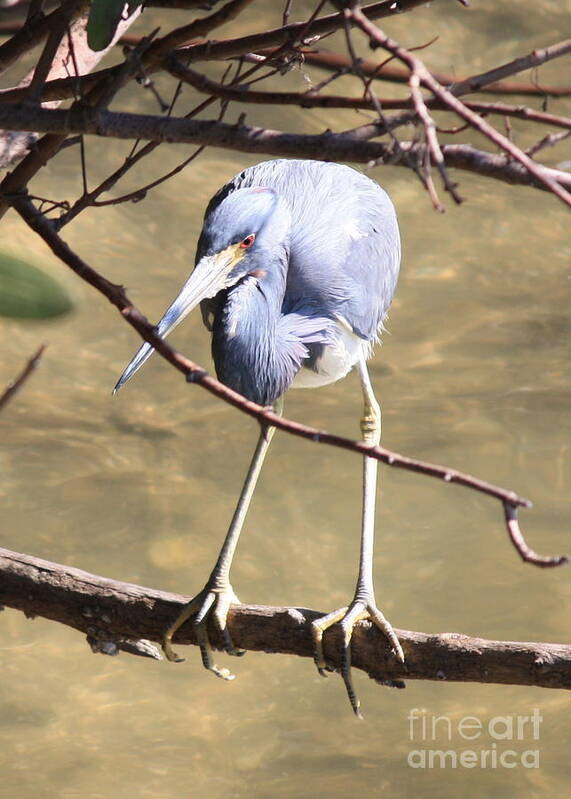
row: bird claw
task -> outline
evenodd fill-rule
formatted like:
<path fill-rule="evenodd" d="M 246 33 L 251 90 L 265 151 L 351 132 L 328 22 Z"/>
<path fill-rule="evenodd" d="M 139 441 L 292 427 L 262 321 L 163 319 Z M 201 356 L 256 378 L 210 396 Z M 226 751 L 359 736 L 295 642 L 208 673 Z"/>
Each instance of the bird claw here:
<path fill-rule="evenodd" d="M 227 628 L 227 617 L 230 606 L 241 603 L 230 586 L 222 589 L 218 588 L 210 588 L 208 585 L 186 605 L 165 633 L 162 646 L 166 658 L 172 662 L 182 662 L 185 658 L 180 658 L 174 651 L 172 647 L 172 637 L 181 626 L 194 615 L 193 624 L 194 630 L 201 653 L 202 662 L 205 668 L 224 680 L 233 680 L 236 676 L 228 669 L 217 666 L 213 657 L 213 651 L 208 634 L 207 627 L 208 618 L 211 616 L 223 642 L 223 647 L 227 654 L 237 656 L 245 655 L 245 650 L 236 648 Z"/>
<path fill-rule="evenodd" d="M 350 645 L 354 627 L 360 621 L 368 619 L 385 635 L 396 657 L 400 662 L 404 664 L 404 653 L 392 626 L 376 606 L 373 599 L 369 600 L 354 599 L 350 606 L 341 608 L 312 622 L 312 633 L 314 645 L 314 661 L 320 675 L 326 677 L 328 672 L 335 671 L 326 663 L 323 646 L 323 636 L 326 630 L 335 624 L 340 623 L 343 633 L 343 651 L 340 671 L 352 709 L 357 717 L 361 719 L 360 704 L 353 686 L 351 671 L 351 652 Z"/>

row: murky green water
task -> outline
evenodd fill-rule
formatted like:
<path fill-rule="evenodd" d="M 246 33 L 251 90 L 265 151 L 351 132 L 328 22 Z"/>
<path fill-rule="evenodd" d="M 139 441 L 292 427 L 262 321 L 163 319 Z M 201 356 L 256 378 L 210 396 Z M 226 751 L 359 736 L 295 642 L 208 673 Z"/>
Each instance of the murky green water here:
<path fill-rule="evenodd" d="M 410 682 L 405 691 L 389 691 L 355 675 L 367 719 L 354 721 L 338 679 L 321 680 L 308 660 L 257 654 L 232 662 L 239 679 L 228 685 L 205 674 L 193 649 L 183 666 L 93 655 L 79 635 L 62 627 L 8 610 L 0 617 L 0 796 L 100 799 L 127 793 L 142 797 L 448 796 L 568 796 L 568 698 L 563 692 L 514 687 Z M 387 334 L 371 368 L 384 410 L 384 445 L 405 453 L 463 469 L 532 497 L 535 507 L 521 516 L 530 545 L 547 554 L 570 550 L 570 356 L 571 245 L 568 211 L 545 195 L 460 175 L 466 203 L 438 217 L 409 172 L 385 168 L 372 173 L 389 190 L 399 211 L 404 241 L 403 271 Z M 255 425 L 198 389 L 188 389 L 174 371 L 157 359 L 115 400 L 109 391 L 137 345 L 136 337 L 102 298 L 68 274 L 12 214 L 2 225 L 2 245 L 37 260 L 65 281 L 77 302 L 77 312 L 62 321 L 34 325 L 3 321 L 0 381 L 7 382 L 41 341 L 49 344 L 42 368 L 0 419 L 2 545 L 127 581 L 189 593 L 203 586 L 225 531 L 256 435 Z M 382 468 L 375 570 L 379 603 L 396 626 L 430 632 L 456 631 L 494 638 L 564 642 L 569 639 L 570 570 L 542 571 L 522 565 L 505 538 L 499 505 L 463 489 Z M 345 603 L 353 590 L 358 549 L 360 465 L 358 458 L 277 435 L 232 570 L 233 582 L 242 601 L 330 609 Z M 63 236 L 110 279 L 127 285 L 131 296 L 150 317 L 158 317 L 191 267 L 204 204 L 219 185 L 252 160 L 213 150 L 142 203 L 85 213 Z M 441 55 L 424 53 L 437 69 L 482 69 L 563 37 L 568 21 L 568 2 L 518 3 L 517 13 L 484 1 L 468 12 L 443 2 L 385 26 L 408 46 L 441 34 Z M 292 392 L 286 408 L 293 418 L 355 436 L 360 408 L 358 380 L 353 377 L 317 392 Z M 406 762 L 416 749 L 516 751 L 516 766 L 413 768 Z M 37 193 L 73 195 L 78 191 L 76 153 L 66 152 L 35 183 Z M 542 715 L 539 740 L 528 731 L 520 741 L 496 739 L 487 727 L 496 716 L 528 716 L 537 707 Z M 209 341 L 196 314 L 173 338 L 197 362 L 209 365 Z M 124 186 L 138 185 L 184 157 L 186 148 L 164 149 Z M 119 152 L 89 141 L 88 161 L 93 182 L 116 165 Z M 451 719 L 452 740 L 441 723 L 435 742 L 408 718 L 414 708 Z M 305 117 L 307 130 L 358 123 L 363 117 L 311 110 Z M 255 121 L 291 130 L 292 110 L 273 108 Z M 486 729 L 471 742 L 456 729 L 464 716 L 475 716 Z M 563 62 L 540 71 L 544 81 L 569 82 Z M 538 751 L 539 767 L 525 767 L 521 755 Z M 289 85 L 304 86 L 303 75 L 294 72 Z M 570 114 L 570 102 L 556 105 Z"/>

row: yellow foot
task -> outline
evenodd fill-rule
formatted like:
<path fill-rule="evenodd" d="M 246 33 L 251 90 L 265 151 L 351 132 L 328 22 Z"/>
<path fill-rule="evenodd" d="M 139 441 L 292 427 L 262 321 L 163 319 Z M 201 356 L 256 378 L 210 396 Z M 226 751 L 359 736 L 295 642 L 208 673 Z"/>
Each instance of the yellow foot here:
<path fill-rule="evenodd" d="M 191 600 L 182 610 L 165 634 L 162 646 L 165 655 L 168 660 L 174 662 L 180 662 L 184 660 L 175 653 L 172 647 L 172 637 L 176 632 L 191 616 L 195 616 L 193 624 L 199 646 L 204 667 L 222 679 L 231 680 L 236 676 L 226 668 L 221 668 L 216 665 L 213 658 L 213 652 L 207 632 L 207 620 L 211 616 L 217 629 L 221 635 L 224 643 L 224 649 L 229 655 L 242 656 L 246 651 L 235 648 L 227 627 L 227 617 L 230 606 L 241 603 L 229 585 L 226 589 L 211 588 L 207 585 L 204 589 Z"/>
<path fill-rule="evenodd" d="M 357 717 L 361 719 L 360 704 L 353 686 L 351 674 L 351 658 L 350 643 L 355 624 L 362 620 L 368 619 L 379 628 L 388 640 L 395 655 L 400 662 L 404 664 L 404 653 L 392 626 L 372 601 L 360 600 L 355 599 L 349 606 L 332 612 L 312 622 L 312 632 L 314 644 L 314 661 L 319 672 L 324 678 L 331 669 L 327 667 L 323 649 L 323 636 L 326 630 L 335 624 L 340 622 L 343 632 L 343 648 L 341 673 L 352 708 Z"/>

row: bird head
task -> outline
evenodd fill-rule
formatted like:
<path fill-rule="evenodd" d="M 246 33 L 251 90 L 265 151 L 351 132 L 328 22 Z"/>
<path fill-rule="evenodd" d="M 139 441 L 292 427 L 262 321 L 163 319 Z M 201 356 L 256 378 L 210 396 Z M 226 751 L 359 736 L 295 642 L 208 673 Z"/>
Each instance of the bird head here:
<path fill-rule="evenodd" d="M 265 188 L 244 188 L 233 191 L 207 212 L 198 245 L 195 268 L 177 296 L 160 320 L 156 328 L 158 334 L 164 338 L 202 301 L 215 297 L 221 291 L 229 289 L 249 275 L 256 275 L 272 261 L 286 252 L 289 244 L 290 215 L 286 205 L 273 190 Z M 145 342 L 130 362 L 114 388 L 115 394 L 146 361 L 155 349 Z"/>

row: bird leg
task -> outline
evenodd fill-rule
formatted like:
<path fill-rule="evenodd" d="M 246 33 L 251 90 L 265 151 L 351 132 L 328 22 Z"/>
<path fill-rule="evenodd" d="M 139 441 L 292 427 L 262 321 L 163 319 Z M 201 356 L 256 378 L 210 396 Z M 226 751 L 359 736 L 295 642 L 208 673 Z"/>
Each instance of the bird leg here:
<path fill-rule="evenodd" d="M 177 656 L 172 647 L 172 637 L 176 632 L 190 617 L 194 616 L 193 624 L 204 667 L 223 679 L 230 680 L 235 676 L 226 668 L 220 668 L 214 663 L 212 647 L 207 632 L 207 619 L 211 615 L 215 625 L 222 637 L 225 651 L 229 654 L 239 656 L 244 654 L 244 650 L 237 649 L 234 645 L 227 627 L 227 615 L 231 604 L 241 604 L 230 583 L 229 576 L 231 565 L 241 531 L 266 454 L 275 431 L 274 426 L 263 426 L 242 489 L 232 520 L 216 563 L 204 588 L 185 606 L 166 632 L 163 641 L 163 650 L 168 660 L 176 662 L 183 660 Z M 280 397 L 274 404 L 274 411 L 281 415 L 284 403 Z"/>
<path fill-rule="evenodd" d="M 323 647 L 323 636 L 325 631 L 339 621 L 343 632 L 343 649 L 341 673 L 352 708 L 357 716 L 361 718 L 360 707 L 352 682 L 350 642 L 355 624 L 362 620 L 368 619 L 379 628 L 388 640 L 395 655 L 399 661 L 404 662 L 403 650 L 391 625 L 376 606 L 372 574 L 376 491 L 378 460 L 365 456 L 363 463 L 363 495 L 359 573 L 354 597 L 350 605 L 335 611 L 313 622 L 312 627 L 315 663 L 320 674 L 326 676 L 327 669 Z M 362 354 L 358 362 L 358 368 L 364 400 L 364 412 L 361 421 L 361 430 L 363 441 L 368 444 L 376 445 L 380 442 L 381 426 L 381 414 L 380 407 L 374 395 L 364 357 Z"/>

